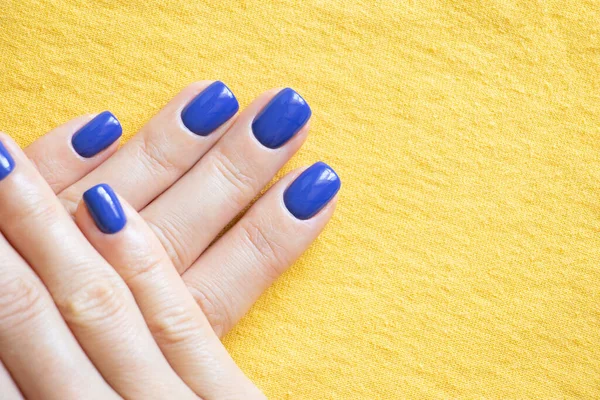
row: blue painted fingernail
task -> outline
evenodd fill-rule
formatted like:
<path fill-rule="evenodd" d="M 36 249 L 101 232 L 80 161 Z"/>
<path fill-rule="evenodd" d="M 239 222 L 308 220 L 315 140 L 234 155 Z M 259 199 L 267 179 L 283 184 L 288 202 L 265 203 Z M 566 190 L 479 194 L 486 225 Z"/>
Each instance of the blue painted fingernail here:
<path fill-rule="evenodd" d="M 118 139 L 122 133 L 122 128 L 120 123 L 116 117 L 107 110 L 99 114 L 73 135 L 72 140 L 73 147 L 78 154 L 83 157 L 88 158 L 92 157 L 108 147 Z"/>
<path fill-rule="evenodd" d="M 288 210 L 297 218 L 301 220 L 306 220 L 311 218 L 319 212 L 335 195 L 339 191 L 341 184 L 341 180 L 332 168 L 322 162 L 317 162 L 306 170 L 288 187 L 284 193 L 284 202 Z"/>
<path fill-rule="evenodd" d="M 296 92 L 293 89 L 287 88 L 280 91 L 263 109 L 256 117 L 252 124 L 252 131 L 260 143 L 266 147 L 273 149 L 281 147 L 299 131 L 306 123 L 309 119 L 312 112 L 306 101 Z"/>
<path fill-rule="evenodd" d="M 122 207 L 115 193 L 109 185 L 105 184 L 99 184 L 86 191 L 83 195 L 83 199 L 87 207 L 89 212 L 99 229 L 104 233 L 111 234 L 119 232 L 126 225 L 126 217 Z"/>
<path fill-rule="evenodd" d="M 12 172 L 15 166 L 14 160 L 2 142 L 0 142 L 0 180 L 4 179 L 7 176 Z"/>
<path fill-rule="evenodd" d="M 207 136 L 235 115 L 239 108 L 238 102 L 236 98 L 229 88 L 223 82 L 217 81 L 210 85 L 191 101 L 183 110 L 181 116 L 184 125 L 192 132 L 201 136 Z"/>

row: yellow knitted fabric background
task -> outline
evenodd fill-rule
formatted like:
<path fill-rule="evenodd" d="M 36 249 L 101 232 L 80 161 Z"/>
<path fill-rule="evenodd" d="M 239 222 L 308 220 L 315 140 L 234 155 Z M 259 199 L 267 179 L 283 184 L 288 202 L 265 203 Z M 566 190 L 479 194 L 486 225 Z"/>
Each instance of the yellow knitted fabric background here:
<path fill-rule="evenodd" d="M 81 114 L 111 110 L 122 120 L 128 138 L 182 87 L 195 80 L 220 79 L 230 86 L 243 106 L 269 87 L 292 86 L 308 100 L 314 112 L 311 137 L 286 170 L 322 159 L 336 168 L 344 184 L 336 216 L 315 245 L 261 300 L 224 342 L 244 370 L 271 399 L 591 399 L 600 397 L 600 2 L 596 0 L 471 0 L 305 1 L 95 0 L 2 0 L 0 7 L 0 127 L 25 146 L 55 126 Z"/>

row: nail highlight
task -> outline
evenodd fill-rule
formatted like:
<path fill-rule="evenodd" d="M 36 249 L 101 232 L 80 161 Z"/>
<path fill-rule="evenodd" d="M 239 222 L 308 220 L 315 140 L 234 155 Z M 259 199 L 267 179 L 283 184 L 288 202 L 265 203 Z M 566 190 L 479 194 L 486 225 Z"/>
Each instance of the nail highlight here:
<path fill-rule="evenodd" d="M 111 234 L 119 232 L 126 224 L 126 217 L 122 207 L 113 189 L 108 184 L 99 184 L 87 190 L 83 195 L 83 199 L 97 227 L 104 233 Z"/>
<path fill-rule="evenodd" d="M 0 180 L 1 180 L 8 176 L 13 170 L 15 166 L 14 160 L 2 142 L 0 142 Z"/>
<path fill-rule="evenodd" d="M 110 146 L 113 143 L 122 135 L 122 128 L 120 123 L 116 117 L 109 111 L 105 111 L 99 114 L 73 135 L 72 140 L 72 145 L 76 152 L 82 157 L 89 158 L 94 156 Z"/>
<path fill-rule="evenodd" d="M 282 146 L 296 134 L 306 123 L 309 119 L 312 113 L 310 108 L 305 100 L 296 92 L 293 89 L 287 88 L 282 90 L 274 97 L 271 100 L 255 118 L 252 124 L 252 130 L 255 136 L 261 144 L 268 148 L 274 149 Z"/>
<path fill-rule="evenodd" d="M 207 136 L 235 115 L 239 108 L 239 104 L 236 98 L 229 88 L 223 82 L 217 81 L 210 85 L 191 101 L 183 110 L 181 116 L 184 125 L 192 132 L 201 136 Z"/>
<path fill-rule="evenodd" d="M 284 193 L 284 203 L 288 210 L 297 218 L 301 220 L 306 220 L 311 218 L 327 205 L 340 189 L 341 185 L 341 180 L 333 169 L 323 162 L 317 162 L 297 177 Z"/>

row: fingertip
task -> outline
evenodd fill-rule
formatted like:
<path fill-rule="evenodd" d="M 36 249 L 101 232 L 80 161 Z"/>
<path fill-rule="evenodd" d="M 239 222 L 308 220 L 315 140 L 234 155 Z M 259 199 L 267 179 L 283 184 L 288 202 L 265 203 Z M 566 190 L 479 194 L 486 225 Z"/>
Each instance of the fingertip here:
<path fill-rule="evenodd" d="M 77 117 L 54 129 L 24 149 L 24 153 L 36 166 L 39 172 L 52 188 L 55 193 L 59 193 L 82 178 L 114 154 L 118 149 L 122 135 L 121 125 L 111 113 L 104 112 L 97 114 L 88 114 Z"/>
<path fill-rule="evenodd" d="M 236 115 L 239 109 L 239 104 L 237 99 L 231 90 L 222 81 L 215 81 L 206 87 L 191 100 L 187 104 L 180 113 L 182 123 L 191 133 L 201 136 L 208 136 Z"/>
<path fill-rule="evenodd" d="M 328 214 L 328 210 L 333 211 L 338 200 L 339 192 L 341 188 L 341 179 L 334 169 L 322 161 L 319 161 L 310 166 L 300 168 L 291 172 L 281 179 L 281 185 L 278 190 L 281 197 L 281 204 L 292 218 L 301 221 L 309 221 L 321 215 Z"/>
<path fill-rule="evenodd" d="M 84 192 L 83 196 L 83 200 L 91 217 L 94 221 L 97 228 L 102 232 L 106 234 L 113 234 L 117 233 L 123 229 L 128 221 L 120 201 L 113 189 L 107 184 L 102 183 L 96 185 Z"/>
<path fill-rule="evenodd" d="M 279 149 L 300 133 L 312 115 L 312 110 L 304 98 L 296 91 L 290 88 L 285 88 L 275 93 L 256 115 L 253 120 L 251 128 L 256 139 L 265 147 L 271 149 Z"/>
<path fill-rule="evenodd" d="M 122 137 L 123 130 L 120 122 L 114 114 L 109 111 L 104 111 L 98 114 L 72 134 L 71 139 L 71 146 L 79 156 L 86 159 L 94 157 L 105 150 Z"/>

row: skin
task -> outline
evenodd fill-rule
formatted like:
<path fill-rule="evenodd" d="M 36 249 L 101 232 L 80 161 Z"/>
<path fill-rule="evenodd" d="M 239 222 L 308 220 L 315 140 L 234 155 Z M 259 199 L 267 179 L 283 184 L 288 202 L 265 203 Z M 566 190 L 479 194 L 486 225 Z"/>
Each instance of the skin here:
<path fill-rule="evenodd" d="M 305 125 L 292 139 L 279 149 L 269 149 L 261 145 L 252 135 L 251 124 L 255 116 L 280 89 L 274 89 L 263 93 L 243 111 L 205 138 L 188 131 L 181 121 L 180 114 L 185 105 L 213 81 L 201 81 L 188 86 L 171 101 L 119 150 L 116 143 L 92 159 L 85 159 L 76 154 L 70 144 L 70 136 L 94 116 L 82 117 L 59 127 L 30 146 L 25 152 L 51 186 L 69 213 L 74 213 L 84 191 L 97 183 L 108 183 L 141 214 L 158 237 L 194 297 L 204 311 L 218 336 L 224 336 L 247 311 L 265 289 L 309 247 L 332 216 L 337 198 L 333 199 L 318 215 L 307 221 L 299 221 L 289 214 L 279 198 L 272 198 L 271 203 L 258 202 L 242 220 L 213 246 L 223 250 L 206 250 L 219 233 L 252 201 L 306 140 L 309 124 Z M 289 182 L 302 171 L 294 171 L 285 178 Z M 52 154 L 60 154 L 59 161 Z"/>
<path fill-rule="evenodd" d="M 22 301 L 0 315 L 0 327 L 10 333 L 0 333 L 0 358 L 12 375 L 0 367 L 0 398 L 21 398 L 12 380 L 27 388 L 26 398 L 76 398 L 87 397 L 110 398 L 194 398 L 264 398 L 233 363 L 218 339 L 234 325 L 262 293 L 314 240 L 334 213 L 335 198 L 313 218 L 302 222 L 289 214 L 282 201 L 283 191 L 302 170 L 293 171 L 268 190 L 231 229 L 211 245 L 217 235 L 251 202 L 306 139 L 308 124 L 280 149 L 267 149 L 254 138 L 250 127 L 254 117 L 279 90 L 267 91 L 237 116 L 206 137 L 197 136 L 186 130 L 179 115 L 185 105 L 212 82 L 196 82 L 183 90 L 119 151 L 116 143 L 89 160 L 78 156 L 70 145 L 70 137 L 94 115 L 80 117 L 51 132 L 24 150 L 32 165 L 6 135 L 2 139 L 19 165 L 0 185 L 12 185 L 10 190 L 0 190 L 12 198 L 0 200 L 1 230 L 8 239 L 4 243 L 18 279 L 4 273 L 0 287 L 33 294 L 17 296 Z M 80 199 L 84 191 L 97 183 L 108 183 L 119 193 L 129 219 L 125 229 L 114 235 L 105 235 L 96 228 Z M 28 219 L 24 207 L 35 210 L 43 204 L 45 212 L 31 212 L 39 218 L 26 225 L 14 215 Z M 9 349 L 34 347 L 40 350 L 32 363 L 33 352 L 2 351 L 4 337 Z M 53 335 L 26 333 L 45 331 L 51 326 Z M 42 237 L 32 237 L 31 232 L 46 232 Z M 44 195 L 31 196 L 34 189 Z M 57 385 L 66 389 L 56 393 Z"/>

